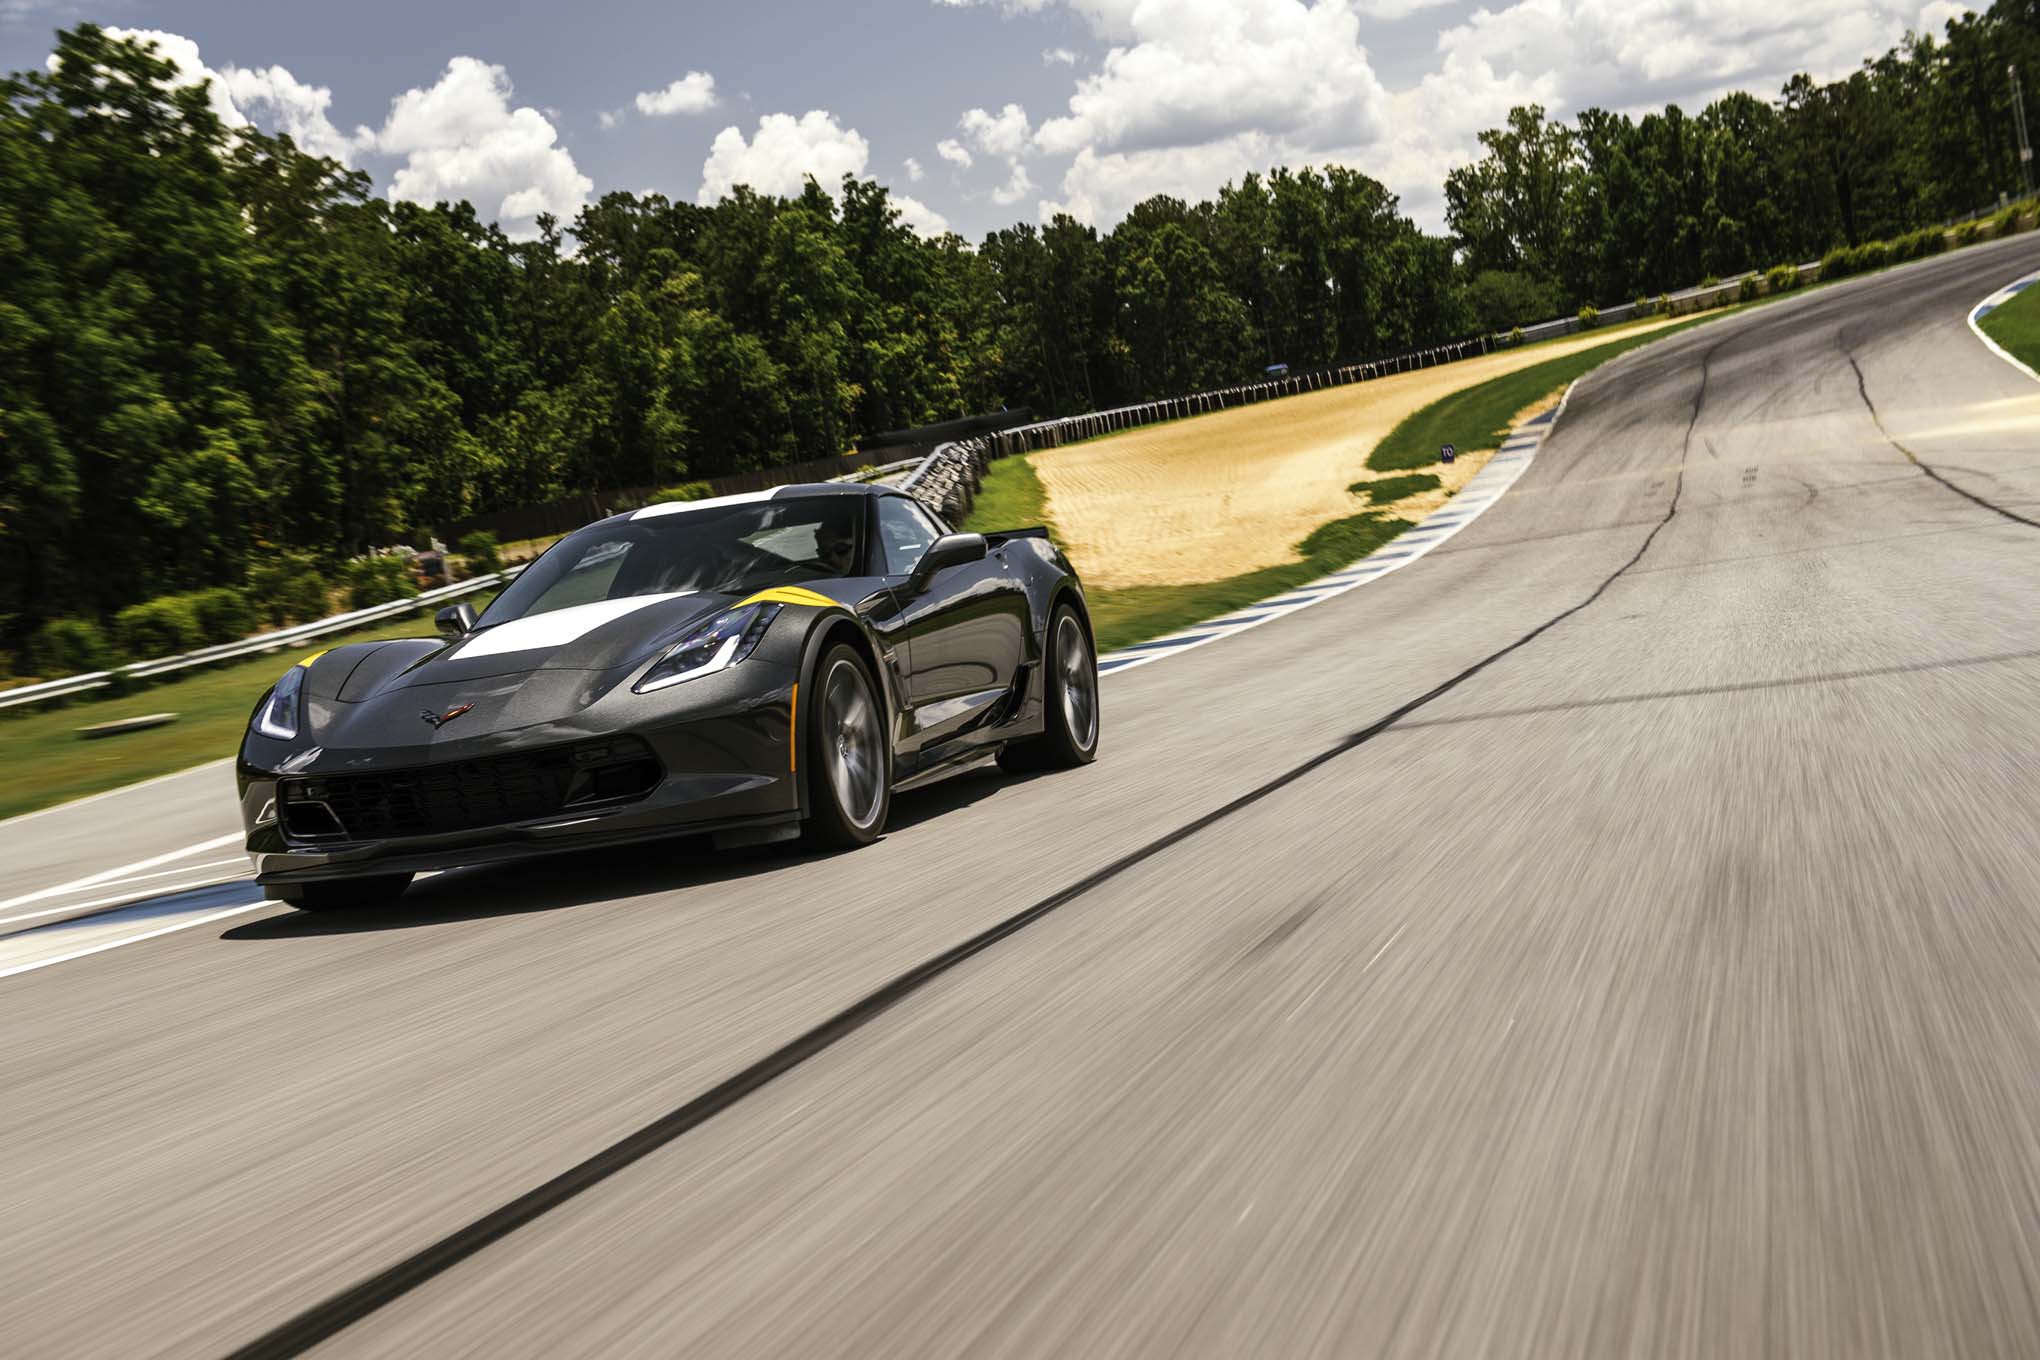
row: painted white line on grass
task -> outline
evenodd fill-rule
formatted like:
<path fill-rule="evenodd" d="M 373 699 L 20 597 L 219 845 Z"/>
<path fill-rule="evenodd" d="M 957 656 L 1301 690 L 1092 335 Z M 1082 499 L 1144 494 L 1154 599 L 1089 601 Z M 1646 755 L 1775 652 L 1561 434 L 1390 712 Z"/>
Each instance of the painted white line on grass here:
<path fill-rule="evenodd" d="M 2038 286 L 2035 281 L 2040 281 L 2040 270 L 2026 275 L 1998 290 L 1975 305 L 1968 314 L 1967 321 L 1970 329 L 1993 354 L 2040 383 L 2040 373 L 2006 350 L 1989 336 L 1979 324 L 1981 316 L 2010 300 L 2014 296 L 2028 286 Z"/>
<path fill-rule="evenodd" d="M 0 911 L 31 902 L 41 901 L 83 888 L 93 887 L 196 854 L 245 841 L 245 832 L 239 831 L 125 865 L 119 866 L 46 888 L 0 901 Z"/>

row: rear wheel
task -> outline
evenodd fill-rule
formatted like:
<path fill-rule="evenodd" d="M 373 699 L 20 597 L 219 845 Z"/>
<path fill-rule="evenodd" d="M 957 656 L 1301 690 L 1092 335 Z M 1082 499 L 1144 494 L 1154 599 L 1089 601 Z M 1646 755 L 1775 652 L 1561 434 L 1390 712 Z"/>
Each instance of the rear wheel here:
<path fill-rule="evenodd" d="M 810 843 L 826 848 L 850 848 L 871 843 L 882 830 L 889 811 L 891 776 L 891 749 L 882 710 L 868 670 L 856 650 L 839 643 L 824 653 L 814 679 L 815 699 L 808 725 L 804 756 L 809 761 L 810 813 L 805 832 Z"/>
<path fill-rule="evenodd" d="M 1039 736 L 1013 743 L 1000 752 L 1000 763 L 1009 770 L 1026 771 L 1080 766 L 1095 760 L 1100 732 L 1100 712 L 1097 668 L 1089 630 L 1073 607 L 1059 604 L 1050 621 L 1044 651 L 1045 699 L 1044 730 Z"/>
<path fill-rule="evenodd" d="M 414 878 L 410 872 L 340 879 L 322 880 L 269 888 L 266 895 L 307 912 L 330 912 L 388 904 L 401 896 Z"/>

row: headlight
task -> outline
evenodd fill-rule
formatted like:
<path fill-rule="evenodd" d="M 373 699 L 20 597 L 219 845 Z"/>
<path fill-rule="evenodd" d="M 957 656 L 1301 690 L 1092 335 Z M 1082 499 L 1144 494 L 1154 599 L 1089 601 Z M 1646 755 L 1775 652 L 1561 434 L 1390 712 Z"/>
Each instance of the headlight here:
<path fill-rule="evenodd" d="M 743 606 L 720 614 L 671 647 L 634 686 L 635 692 L 644 693 L 720 671 L 746 658 L 756 646 L 780 608 L 776 603 Z"/>
<path fill-rule="evenodd" d="M 257 733 L 274 739 L 287 740 L 295 739 L 298 735 L 301 694 L 306 669 L 302 664 L 291 668 L 277 683 L 268 698 L 255 713 L 251 726 Z"/>

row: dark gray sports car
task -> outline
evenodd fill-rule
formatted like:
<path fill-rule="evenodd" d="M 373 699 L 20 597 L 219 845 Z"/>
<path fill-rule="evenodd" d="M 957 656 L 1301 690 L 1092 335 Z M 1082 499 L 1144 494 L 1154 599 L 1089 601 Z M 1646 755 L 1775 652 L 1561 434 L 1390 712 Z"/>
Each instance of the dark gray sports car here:
<path fill-rule="evenodd" d="M 440 612 L 441 637 L 350 644 L 304 658 L 262 696 L 236 762 L 248 845 L 267 896 L 315 910 L 386 900 L 402 892 L 415 872 L 683 833 L 711 833 L 721 846 L 806 837 L 824 847 L 869 843 L 885 827 L 891 794 L 993 753 L 1009 768 L 1076 766 L 1095 758 L 1100 719 L 1094 646 L 1083 591 L 1069 563 L 1040 528 L 985 535 L 952 532 L 916 500 L 888 488 L 824 483 L 708 501 L 661 503 L 594 523 L 554 544 L 477 616 L 464 604 Z"/>

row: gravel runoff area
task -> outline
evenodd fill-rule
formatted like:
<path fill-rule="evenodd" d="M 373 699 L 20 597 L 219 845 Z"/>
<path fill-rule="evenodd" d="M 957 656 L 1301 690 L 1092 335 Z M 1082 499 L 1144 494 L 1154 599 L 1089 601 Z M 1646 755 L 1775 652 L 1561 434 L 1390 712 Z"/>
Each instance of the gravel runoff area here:
<path fill-rule="evenodd" d="M 1211 581 L 1298 560 L 1292 546 L 1325 522 L 1369 508 L 1348 486 L 1380 476 L 1364 467 L 1369 451 L 1402 419 L 1439 398 L 1500 375 L 1687 318 L 1664 318 L 1614 331 L 1597 331 L 1436 367 L 1158 425 L 1030 455 L 1045 487 L 1049 514 L 1090 584 L 1104 588 Z M 1477 472 L 1485 457 L 1467 457 L 1432 468 L 1444 486 L 1418 500 L 1376 508 L 1407 518 L 1422 515 Z"/>

